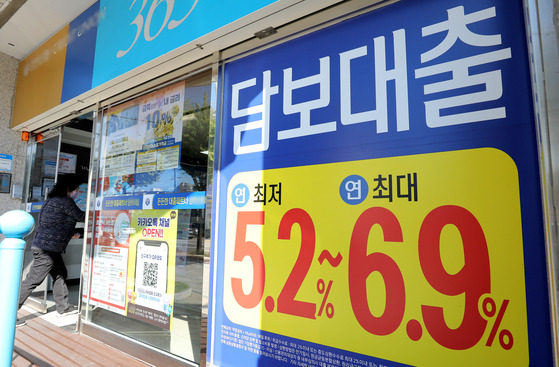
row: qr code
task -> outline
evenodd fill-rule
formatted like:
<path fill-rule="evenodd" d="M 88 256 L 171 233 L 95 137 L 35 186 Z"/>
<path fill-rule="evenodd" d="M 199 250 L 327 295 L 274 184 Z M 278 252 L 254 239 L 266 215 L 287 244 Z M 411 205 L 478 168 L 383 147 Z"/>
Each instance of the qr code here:
<path fill-rule="evenodd" d="M 158 282 L 158 263 L 153 263 L 146 262 L 144 263 L 143 276 L 143 286 L 145 286 L 156 287 Z"/>

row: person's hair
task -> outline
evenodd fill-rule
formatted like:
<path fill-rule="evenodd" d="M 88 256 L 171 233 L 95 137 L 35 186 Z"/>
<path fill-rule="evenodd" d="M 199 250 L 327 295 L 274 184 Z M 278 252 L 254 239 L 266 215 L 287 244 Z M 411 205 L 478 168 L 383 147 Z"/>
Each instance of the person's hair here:
<path fill-rule="evenodd" d="M 78 175 L 74 174 L 68 174 L 66 175 L 59 175 L 56 183 L 48 195 L 48 198 L 59 197 L 66 197 L 69 192 L 73 191 L 78 188 L 82 181 Z"/>

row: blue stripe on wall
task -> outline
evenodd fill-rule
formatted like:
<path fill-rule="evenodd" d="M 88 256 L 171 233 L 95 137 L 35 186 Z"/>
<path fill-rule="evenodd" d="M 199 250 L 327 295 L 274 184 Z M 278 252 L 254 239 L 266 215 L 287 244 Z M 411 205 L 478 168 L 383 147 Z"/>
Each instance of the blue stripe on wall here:
<path fill-rule="evenodd" d="M 95 49 L 97 34 L 97 28 L 99 20 L 99 0 L 71 22 L 69 27 L 68 42 L 66 54 L 65 67 L 61 100 L 61 104 L 87 91 L 92 88 L 92 81 Z"/>

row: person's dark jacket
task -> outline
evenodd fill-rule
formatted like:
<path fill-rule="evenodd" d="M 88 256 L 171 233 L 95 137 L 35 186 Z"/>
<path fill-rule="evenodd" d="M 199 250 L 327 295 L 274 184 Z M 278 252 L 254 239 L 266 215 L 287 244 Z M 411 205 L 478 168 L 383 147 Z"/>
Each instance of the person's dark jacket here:
<path fill-rule="evenodd" d="M 64 252 L 71 238 L 76 232 L 75 228 L 76 222 L 83 222 L 85 219 L 85 213 L 75 204 L 74 200 L 69 197 L 54 197 L 48 199 L 43 205 L 38 220 L 36 233 L 31 246 L 37 248 L 47 251 L 58 252 Z"/>

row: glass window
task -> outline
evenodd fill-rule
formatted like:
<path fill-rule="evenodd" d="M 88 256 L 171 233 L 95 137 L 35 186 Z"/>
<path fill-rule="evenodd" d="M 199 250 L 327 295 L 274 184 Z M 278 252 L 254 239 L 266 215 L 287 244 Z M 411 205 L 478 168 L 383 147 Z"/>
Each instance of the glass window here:
<path fill-rule="evenodd" d="M 93 185 L 96 194 L 92 242 L 86 255 L 88 270 L 84 280 L 83 295 L 86 307 L 82 307 L 84 322 L 95 324 L 188 360 L 200 363 L 204 264 L 209 248 L 205 227 L 210 132 L 213 128 L 210 100 L 211 73 L 205 73 L 196 77 L 170 85 L 104 111 L 95 167 L 98 172 Z"/>
<path fill-rule="evenodd" d="M 55 129 L 46 139 L 41 135 L 35 135 L 36 141 L 28 144 L 27 168 L 28 172 L 25 182 L 25 187 L 22 193 L 24 201 L 26 204 L 26 209 L 32 216 L 37 224 L 42 205 L 46 196 L 54 185 L 56 179 L 58 155 L 60 143 L 60 129 Z M 48 280 L 47 279 L 32 292 L 31 297 L 27 300 L 26 305 L 34 308 L 41 312 L 47 312 L 47 302 Z M 25 238 L 27 243 L 25 250 L 23 265 L 23 279 L 28 275 L 33 258 L 31 247 L 32 242 L 35 235 L 35 231 Z"/>

